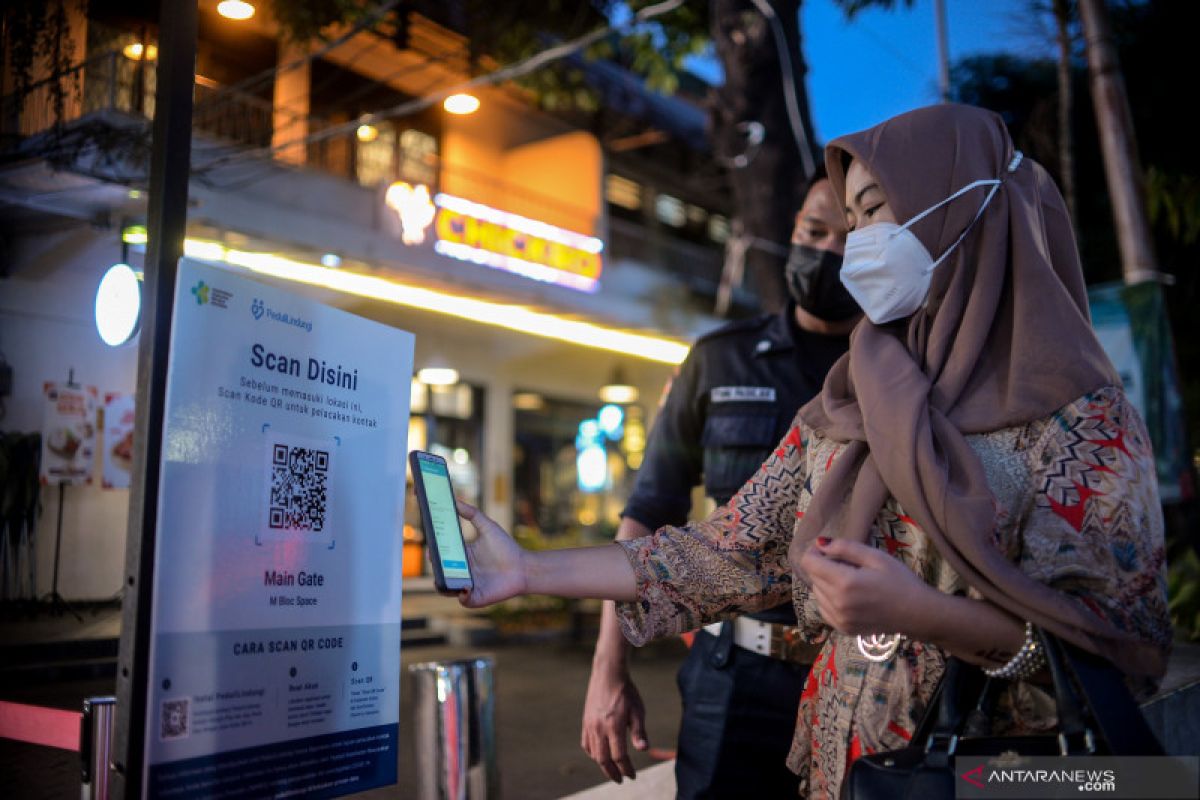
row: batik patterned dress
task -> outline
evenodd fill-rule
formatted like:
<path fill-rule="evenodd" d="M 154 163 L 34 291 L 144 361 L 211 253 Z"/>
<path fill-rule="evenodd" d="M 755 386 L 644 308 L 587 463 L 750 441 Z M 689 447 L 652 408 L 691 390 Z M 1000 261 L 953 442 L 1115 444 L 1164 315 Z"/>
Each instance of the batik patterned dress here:
<path fill-rule="evenodd" d="M 682 528 L 664 527 L 653 536 L 622 543 L 637 575 L 637 601 L 617 604 L 623 634 L 636 645 L 741 613 L 771 607 L 792 597 L 805 639 L 824 643 L 804 687 L 788 765 L 801 776 L 801 794 L 814 798 L 837 797 L 849 763 L 861 755 L 906 746 L 942 675 L 946 654 L 935 646 L 905 639 L 895 657 L 881 664 L 862 657 L 854 638 L 829 629 L 821 620 L 806 584 L 792 581 L 787 555 L 794 528 L 844 445 L 809 431 L 797 418 L 787 436 L 755 476 L 725 505 L 703 521 Z M 1167 653 L 1172 635 L 1167 609 L 1162 522 L 1149 439 L 1143 423 L 1119 389 L 1110 387 L 1091 393 L 1037 422 L 967 438 L 984 466 L 997 509 L 992 541 L 1026 574 L 1077 599 L 1089 611 Z M 917 524 L 890 498 L 871 529 L 869 540 L 943 592 L 979 597 L 942 559 Z M 1055 724 L 1053 700 L 1041 690 L 1025 683 L 1011 687 L 999 703 L 997 733 L 1046 730 Z M 1144 696 L 1154 689 L 1153 678 L 1130 679 L 1135 694 Z"/>

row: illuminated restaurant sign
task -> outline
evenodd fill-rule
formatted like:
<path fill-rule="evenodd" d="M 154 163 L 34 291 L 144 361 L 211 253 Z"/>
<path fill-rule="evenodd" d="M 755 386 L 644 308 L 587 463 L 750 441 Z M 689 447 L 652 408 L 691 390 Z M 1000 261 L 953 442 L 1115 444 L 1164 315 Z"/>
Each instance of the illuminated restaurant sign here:
<path fill-rule="evenodd" d="M 424 240 L 425 229 L 432 220 L 434 227 L 434 251 L 442 255 L 503 270 L 532 279 L 589 292 L 596 290 L 602 267 L 603 240 L 443 193 L 434 196 L 431 209 L 423 186 L 397 188 L 401 184 L 394 184 L 387 192 L 387 203 L 400 217 L 405 243 L 416 243 Z M 419 220 L 420 230 L 415 230 L 411 222 Z M 436 209 L 436 214 L 429 214 L 427 210 Z"/>

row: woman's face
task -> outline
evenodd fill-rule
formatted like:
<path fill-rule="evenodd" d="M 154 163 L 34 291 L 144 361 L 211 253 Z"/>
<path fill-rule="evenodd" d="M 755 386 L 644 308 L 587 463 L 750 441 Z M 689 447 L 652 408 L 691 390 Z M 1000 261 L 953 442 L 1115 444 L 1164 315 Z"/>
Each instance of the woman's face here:
<path fill-rule="evenodd" d="M 848 228 L 852 231 L 879 222 L 898 222 L 882 189 L 875 178 L 862 163 L 855 159 L 850 164 L 846 174 L 845 189 L 845 210 Z"/>

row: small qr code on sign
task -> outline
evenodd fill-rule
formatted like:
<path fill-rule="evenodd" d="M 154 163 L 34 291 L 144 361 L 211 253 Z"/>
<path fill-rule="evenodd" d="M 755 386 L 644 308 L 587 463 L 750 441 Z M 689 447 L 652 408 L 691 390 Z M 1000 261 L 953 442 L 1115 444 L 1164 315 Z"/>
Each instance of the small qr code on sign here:
<path fill-rule="evenodd" d="M 189 730 L 190 698 L 183 698 L 174 700 L 167 700 L 162 702 L 160 735 L 163 740 L 187 737 Z"/>
<path fill-rule="evenodd" d="M 270 529 L 306 532 L 321 532 L 325 527 L 328 497 L 329 453 L 319 449 L 276 443 L 270 448 L 270 489 L 268 523 Z"/>

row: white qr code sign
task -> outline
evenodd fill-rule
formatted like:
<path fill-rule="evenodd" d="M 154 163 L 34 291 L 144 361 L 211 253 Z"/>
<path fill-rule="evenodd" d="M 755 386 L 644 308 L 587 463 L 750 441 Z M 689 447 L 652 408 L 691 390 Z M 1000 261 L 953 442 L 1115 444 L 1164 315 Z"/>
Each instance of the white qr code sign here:
<path fill-rule="evenodd" d="M 321 541 L 332 540 L 329 521 L 333 456 L 338 444 L 334 439 L 324 443 L 268 430 L 263 433 L 266 439 L 266 456 L 263 506 L 265 510 L 265 523 L 261 538 L 274 540 L 304 537 Z"/>
<path fill-rule="evenodd" d="M 397 783 L 400 749 L 401 613 L 404 507 L 414 336 L 408 331 L 348 313 L 329 304 L 334 298 L 258 280 L 239 269 L 183 258 L 178 261 L 160 448 L 146 455 L 160 466 L 153 547 L 143 547 L 138 575 L 153 563 L 152 580 L 138 581 L 137 624 L 124 627 L 122 648 L 147 667 L 130 676 L 132 702 L 117 705 L 126 737 L 117 737 L 128 797 L 206 800 L 210 798 L 339 797 Z"/>

